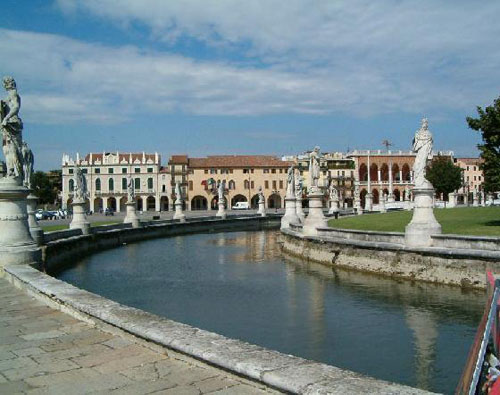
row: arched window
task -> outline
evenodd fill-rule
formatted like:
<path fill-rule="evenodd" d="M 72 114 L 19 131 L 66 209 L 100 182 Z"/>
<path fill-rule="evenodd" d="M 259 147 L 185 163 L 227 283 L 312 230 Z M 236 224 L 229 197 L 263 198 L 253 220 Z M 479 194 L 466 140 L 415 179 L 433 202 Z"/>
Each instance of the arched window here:
<path fill-rule="evenodd" d="M 101 191 L 101 181 L 98 177 L 95 182 L 95 190 L 97 191 Z"/>
<path fill-rule="evenodd" d="M 140 178 L 135 178 L 134 181 L 134 187 L 136 190 L 140 190 Z"/>
<path fill-rule="evenodd" d="M 108 187 L 109 191 L 113 191 L 114 189 L 114 181 L 111 177 L 108 182 Z"/>
<path fill-rule="evenodd" d="M 250 189 L 249 181 L 248 180 L 244 180 L 244 189 Z"/>
<path fill-rule="evenodd" d="M 236 189 L 235 182 L 234 180 L 230 180 L 228 186 L 229 190 L 233 190 Z"/>
<path fill-rule="evenodd" d="M 150 190 L 154 189 L 153 188 L 153 178 L 148 178 L 147 183 L 149 191 Z"/>
<path fill-rule="evenodd" d="M 70 179 L 69 182 L 69 191 L 72 192 L 74 191 L 74 179 Z"/>

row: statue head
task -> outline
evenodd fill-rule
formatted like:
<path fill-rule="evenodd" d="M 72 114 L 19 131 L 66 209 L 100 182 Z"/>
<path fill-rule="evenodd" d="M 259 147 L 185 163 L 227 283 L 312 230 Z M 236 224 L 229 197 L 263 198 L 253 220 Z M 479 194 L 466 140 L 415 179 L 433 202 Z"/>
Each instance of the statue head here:
<path fill-rule="evenodd" d="M 424 117 L 421 122 L 421 130 L 428 130 L 428 119 Z"/>
<path fill-rule="evenodd" d="M 13 77 L 9 76 L 5 76 L 3 79 L 3 84 L 5 89 L 7 90 L 12 89 L 16 89 L 16 83 Z"/>

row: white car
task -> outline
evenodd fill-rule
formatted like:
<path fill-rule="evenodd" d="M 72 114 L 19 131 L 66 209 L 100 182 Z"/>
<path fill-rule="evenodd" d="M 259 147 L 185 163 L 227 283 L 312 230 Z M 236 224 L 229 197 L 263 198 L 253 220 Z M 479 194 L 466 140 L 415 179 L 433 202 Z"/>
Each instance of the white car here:
<path fill-rule="evenodd" d="M 238 202 L 231 208 L 234 210 L 245 210 L 249 209 L 249 203 L 247 202 Z"/>

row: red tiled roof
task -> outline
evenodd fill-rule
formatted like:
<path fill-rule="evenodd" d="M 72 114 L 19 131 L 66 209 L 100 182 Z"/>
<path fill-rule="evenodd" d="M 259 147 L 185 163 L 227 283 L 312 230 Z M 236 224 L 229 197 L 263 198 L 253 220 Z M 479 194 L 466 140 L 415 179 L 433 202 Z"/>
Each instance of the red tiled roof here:
<path fill-rule="evenodd" d="M 188 156 L 186 155 L 172 155 L 168 163 L 171 164 L 188 164 Z"/>
<path fill-rule="evenodd" d="M 143 155 L 143 153 L 119 153 L 119 163 L 121 163 L 124 159 L 126 163 L 130 163 L 129 162 L 130 155 L 132 155 L 132 163 L 136 160 L 142 161 Z M 90 164 L 93 164 L 97 161 L 103 162 L 103 153 L 90 153 L 92 154 L 87 154 L 85 157 L 85 161 L 89 161 L 90 159 L 90 155 L 92 155 L 92 163 Z M 155 154 L 150 154 L 146 153 L 145 155 L 146 161 L 150 159 L 153 161 L 155 160 Z M 108 154 L 112 155 L 116 155 L 116 153 L 112 152 Z"/>
<path fill-rule="evenodd" d="M 478 165 L 482 163 L 483 163 L 484 160 L 481 158 L 456 158 L 456 161 L 471 165 Z"/>
<path fill-rule="evenodd" d="M 293 164 L 293 162 L 283 161 L 274 156 L 262 155 L 222 155 L 218 156 L 209 156 L 205 158 L 189 158 L 188 166 L 191 168 L 258 168 L 269 167 L 267 168 L 275 167 L 286 168 Z"/>

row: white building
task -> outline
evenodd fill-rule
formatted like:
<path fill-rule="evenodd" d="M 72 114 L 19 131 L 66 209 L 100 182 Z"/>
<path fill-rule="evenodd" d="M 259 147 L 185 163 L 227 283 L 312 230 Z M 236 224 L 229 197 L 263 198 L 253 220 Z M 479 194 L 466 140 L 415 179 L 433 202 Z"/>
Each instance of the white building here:
<path fill-rule="evenodd" d="M 118 212 L 125 210 L 125 204 L 127 200 L 127 185 L 129 176 L 133 177 L 137 202 L 137 209 L 141 211 L 168 211 L 170 203 L 171 187 L 170 173 L 168 169 L 161 166 L 161 158 L 159 154 L 135 153 L 104 152 L 87 154 L 82 160 L 77 153 L 76 160 L 64 154 L 62 160 L 62 204 L 64 208 L 69 207 L 72 200 L 72 194 L 74 183 L 73 177 L 75 166 L 79 166 L 85 175 L 89 194 L 88 203 L 88 209 L 94 212 L 98 212 L 108 208 Z"/>

